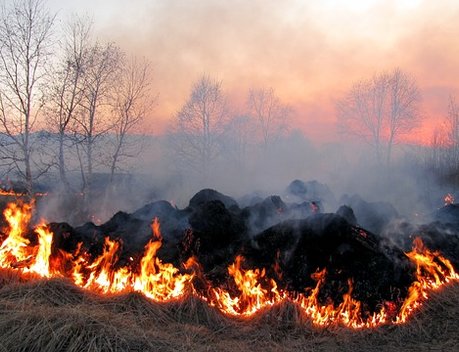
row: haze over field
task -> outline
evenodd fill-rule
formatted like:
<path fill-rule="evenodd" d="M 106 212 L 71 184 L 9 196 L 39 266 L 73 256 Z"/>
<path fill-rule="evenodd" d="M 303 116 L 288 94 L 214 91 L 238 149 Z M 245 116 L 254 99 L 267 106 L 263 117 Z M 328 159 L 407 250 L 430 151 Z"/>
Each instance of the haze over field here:
<path fill-rule="evenodd" d="M 459 45 L 459 4 L 453 0 L 437 2 L 419 0 L 321 1 L 214 1 L 156 0 L 110 1 L 4 0 L 2 4 L 0 66 L 0 180 L 17 180 L 30 196 L 42 182 L 64 191 L 64 200 L 71 194 L 83 194 L 86 216 L 102 209 L 108 217 L 117 209 L 132 210 L 153 199 L 168 199 L 180 205 L 202 188 L 214 188 L 236 197 L 249 193 L 280 194 L 293 179 L 317 180 L 328 185 L 338 201 L 343 194 L 358 193 L 366 199 L 391 201 L 411 214 L 442 202 L 445 191 L 454 193 L 459 185 L 459 107 L 456 98 L 459 92 Z M 29 42 L 38 43 L 37 55 L 23 49 Z M 27 21 L 27 6 L 36 15 L 32 21 Z"/>
<path fill-rule="evenodd" d="M 449 95 L 458 93 L 459 48 L 457 42 L 459 30 L 459 3 L 453 0 L 435 1 L 411 0 L 389 1 L 376 0 L 362 1 L 342 1 L 338 0 L 312 1 L 183 1 L 147 1 L 143 0 L 123 1 L 65 1 L 51 0 L 50 4 L 53 10 L 59 10 L 59 19 L 64 20 L 71 12 L 86 13 L 93 16 L 97 33 L 103 39 L 115 42 L 129 52 L 139 56 L 144 55 L 152 61 L 154 73 L 153 88 L 159 95 L 157 107 L 150 117 L 146 127 L 154 134 L 161 134 L 186 98 L 193 82 L 205 73 L 222 81 L 224 90 L 231 96 L 235 110 L 242 110 L 249 87 L 273 87 L 281 99 L 293 107 L 292 128 L 298 128 L 315 142 L 334 141 L 338 138 L 335 125 L 336 115 L 334 103 L 355 81 L 381 71 L 399 67 L 416 78 L 423 97 L 422 113 L 425 119 L 419 131 L 404 139 L 419 143 L 429 143 L 434 129 L 446 115 Z"/>

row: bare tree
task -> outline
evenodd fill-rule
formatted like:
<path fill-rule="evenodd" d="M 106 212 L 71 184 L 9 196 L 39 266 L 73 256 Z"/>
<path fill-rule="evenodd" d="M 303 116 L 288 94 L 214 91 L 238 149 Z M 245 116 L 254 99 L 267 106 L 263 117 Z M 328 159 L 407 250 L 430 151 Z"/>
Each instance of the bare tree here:
<path fill-rule="evenodd" d="M 443 181 L 450 182 L 457 185 L 459 181 L 459 107 L 454 97 L 450 95 L 448 105 L 448 112 L 442 124 L 436 127 L 433 133 L 430 145 L 426 152 L 425 159 L 425 168 L 433 175 Z"/>
<path fill-rule="evenodd" d="M 401 134 L 405 134 L 410 132 L 416 127 L 417 127 L 421 117 L 419 112 L 420 92 L 414 79 L 406 73 L 397 68 L 392 71 L 388 78 L 389 92 L 389 99 L 390 109 L 388 125 L 389 134 L 388 139 L 387 162 L 389 166 L 393 145 L 396 141 L 396 138 Z"/>
<path fill-rule="evenodd" d="M 104 45 L 97 43 L 90 48 L 84 75 L 84 95 L 81 102 L 82 110 L 75 118 L 76 125 L 75 134 L 77 152 L 80 163 L 80 168 L 82 180 L 82 189 L 87 205 L 91 203 L 90 192 L 94 170 L 97 162 L 101 162 L 103 156 L 100 149 L 97 149 L 99 143 L 114 126 L 114 122 L 110 120 L 109 113 L 109 105 L 113 92 L 113 88 L 117 83 L 120 62 L 122 55 L 118 47 L 111 43 Z"/>
<path fill-rule="evenodd" d="M 141 123 L 152 108 L 155 99 L 151 97 L 149 89 L 150 83 L 150 64 L 146 60 L 140 61 L 133 57 L 122 65 L 120 76 L 116 83 L 114 101 L 113 112 L 116 117 L 114 129 L 114 138 L 111 140 L 113 149 L 110 158 L 110 183 L 113 184 L 115 173 L 119 166 L 125 159 L 135 157 L 141 152 L 142 144 L 138 138 L 132 141 L 128 139 L 133 137 L 128 134 L 134 131 Z"/>
<path fill-rule="evenodd" d="M 439 172 L 441 176 L 448 176 L 450 180 L 455 180 L 457 183 L 459 176 L 459 107 L 454 96 L 451 95 L 449 98 L 447 115 L 443 125 L 443 136 L 441 146 L 437 152 L 441 157 L 437 172 Z"/>
<path fill-rule="evenodd" d="M 51 131 L 56 131 L 58 138 L 58 166 L 60 179 L 65 189 L 69 190 L 70 186 L 66 172 L 66 167 L 65 148 L 69 138 L 70 128 L 73 124 L 78 113 L 85 93 L 85 72 L 91 43 L 90 38 L 92 23 L 88 19 L 75 17 L 66 29 L 62 49 L 63 53 L 63 57 L 58 64 L 51 87 L 49 99 L 51 103 L 48 112 L 48 126 Z"/>
<path fill-rule="evenodd" d="M 33 180 L 48 168 L 39 169 L 40 165 L 34 165 L 32 131 L 43 102 L 38 85 L 43 82 L 46 76 L 46 67 L 50 53 L 52 29 L 54 18 L 45 8 L 42 0 L 15 1 L 10 8 L 2 8 L 0 23 L 0 113 L 1 160 L 8 166 L 8 170 L 14 170 L 24 180 L 28 194 L 33 195 Z M 37 174 L 33 176 L 33 165 L 38 168 Z"/>
<path fill-rule="evenodd" d="M 193 86 L 190 96 L 185 104 L 177 114 L 176 119 L 175 130 L 172 136 L 172 141 L 174 150 L 179 160 L 184 166 L 195 170 L 205 177 L 209 175 L 210 168 L 212 163 L 219 154 L 221 146 L 221 140 L 227 115 L 226 100 L 221 88 L 221 82 L 216 81 L 207 76 L 202 76 Z"/>
<path fill-rule="evenodd" d="M 425 168 L 432 174 L 443 177 L 445 173 L 449 160 L 447 150 L 448 152 L 448 143 L 445 139 L 445 129 L 438 127 L 434 129 L 429 147 L 426 148 L 425 157 Z"/>
<path fill-rule="evenodd" d="M 450 151 L 450 158 L 449 162 L 457 167 L 459 164 L 459 107 L 454 97 L 455 96 L 450 96 L 449 99 L 448 110 L 448 114 L 445 123 L 447 144 Z"/>
<path fill-rule="evenodd" d="M 374 148 L 377 161 L 381 162 L 383 136 L 383 132 L 385 113 L 385 104 L 387 97 L 387 76 L 384 74 L 374 76 L 370 79 L 366 80 L 362 80 L 354 84 L 343 100 L 337 102 L 338 114 L 338 128 L 343 132 L 355 135 L 363 140 Z"/>
<path fill-rule="evenodd" d="M 261 135 L 262 143 L 265 151 L 267 151 L 268 147 L 280 137 L 287 129 L 287 120 L 291 111 L 287 105 L 281 103 L 280 99 L 276 95 L 273 88 L 265 88 L 263 89 L 252 89 L 249 91 L 248 102 L 248 106 L 250 113 L 257 121 Z"/>
<path fill-rule="evenodd" d="M 239 170 L 243 170 L 246 166 L 246 162 L 250 147 L 254 142 L 254 136 L 256 132 L 256 127 L 252 117 L 244 114 L 237 114 L 239 115 L 232 116 L 225 127 L 224 140 L 224 151 L 227 158 L 235 163 L 235 165 Z"/>
<path fill-rule="evenodd" d="M 370 79 L 360 81 L 353 85 L 350 90 L 343 99 L 337 102 L 338 122 L 338 127 L 341 132 L 357 136 L 373 147 L 377 162 L 381 163 L 385 154 L 386 165 L 389 165 L 393 146 L 401 135 L 409 132 L 418 125 L 420 117 L 418 110 L 420 99 L 420 94 L 414 79 L 399 69 L 396 69 L 389 73 L 385 72 L 375 75 Z"/>

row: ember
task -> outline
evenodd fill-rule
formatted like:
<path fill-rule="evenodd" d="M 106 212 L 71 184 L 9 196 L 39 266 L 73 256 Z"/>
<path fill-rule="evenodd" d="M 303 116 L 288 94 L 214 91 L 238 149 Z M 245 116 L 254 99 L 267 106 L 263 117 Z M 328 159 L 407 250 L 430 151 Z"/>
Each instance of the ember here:
<path fill-rule="evenodd" d="M 454 203 L 455 200 L 453 195 L 449 193 L 447 193 L 444 197 L 444 205 L 446 206 Z"/>
<path fill-rule="evenodd" d="M 149 239 L 140 255 L 135 253 L 126 256 L 124 240 L 105 236 L 98 251 L 81 240 L 73 250 L 58 245 L 73 235 L 70 230 L 59 242 L 52 230 L 56 225 L 41 224 L 30 230 L 33 205 L 10 203 L 3 213 L 8 226 L 0 250 L 0 267 L 15 270 L 20 273 L 32 273 L 45 278 L 66 277 L 78 286 L 102 294 L 113 294 L 136 291 L 155 301 L 162 302 L 183 298 L 186 294 L 196 296 L 227 315 L 241 317 L 251 316 L 264 309 L 288 301 L 298 305 L 314 324 L 319 326 L 340 325 L 355 329 L 369 328 L 391 323 L 398 324 L 406 322 L 413 313 L 429 296 L 429 292 L 440 288 L 450 282 L 459 280 L 459 276 L 450 261 L 438 251 L 432 251 L 417 237 L 413 242 L 413 249 L 407 253 L 399 252 L 394 248 L 379 249 L 382 245 L 375 235 L 351 224 L 337 214 L 312 214 L 302 220 L 288 220 L 268 228 L 247 242 L 227 231 L 231 239 L 220 249 L 220 256 L 227 250 L 232 260 L 213 259 L 217 266 L 205 269 L 198 261 L 202 253 L 198 242 L 193 244 L 193 229 L 184 232 L 183 238 L 188 244 L 175 260 L 175 264 L 164 262 L 157 256 L 164 243 L 157 216 L 151 224 Z M 195 214 L 211 214 L 229 219 L 224 204 L 211 199 L 195 205 L 194 222 L 198 221 Z M 200 225 L 200 240 L 206 240 L 207 225 Z M 285 219 L 289 212 L 285 205 L 282 214 L 272 213 Z M 386 285 L 391 291 L 375 283 L 393 280 Z M 220 272 L 221 263 L 228 263 Z M 238 231 L 244 228 L 237 222 Z M 397 296 L 390 292 L 397 288 Z M 218 258 L 214 252 L 210 258 Z M 389 271 L 383 274 L 379 269 Z"/>

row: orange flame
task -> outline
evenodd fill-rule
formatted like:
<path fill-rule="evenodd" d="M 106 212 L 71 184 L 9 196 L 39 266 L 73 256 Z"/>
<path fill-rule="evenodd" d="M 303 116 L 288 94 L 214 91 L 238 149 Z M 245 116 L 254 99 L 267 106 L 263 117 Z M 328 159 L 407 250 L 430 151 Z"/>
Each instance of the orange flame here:
<path fill-rule="evenodd" d="M 30 271 L 38 274 L 44 277 L 51 277 L 50 267 L 51 245 L 52 247 L 53 234 L 45 225 L 41 225 L 36 228 L 36 231 L 38 235 L 38 247 L 34 263 L 30 266 Z"/>
<path fill-rule="evenodd" d="M 129 272 L 123 268 L 118 270 L 113 269 L 118 259 L 118 255 L 117 254 L 120 247 L 120 243 L 106 237 L 104 241 L 103 251 L 101 255 L 94 260 L 91 264 L 87 264 L 87 262 L 84 258 L 78 261 L 80 272 L 73 272 L 77 277 L 81 277 L 85 275 L 80 270 L 90 271 L 90 274 L 86 282 L 83 287 L 85 288 L 98 290 L 104 293 L 113 293 L 125 291 L 129 276 Z"/>
<path fill-rule="evenodd" d="M 438 252 L 433 252 L 425 247 L 421 239 L 418 237 L 414 239 L 413 250 L 406 254 L 416 266 L 416 279 L 409 288 L 408 295 L 403 304 L 395 322 L 400 323 L 404 323 L 413 311 L 422 305 L 422 302 L 428 298 L 428 291 L 437 290 L 445 284 L 455 280 L 459 280 L 459 275 L 454 269 L 451 263 Z"/>
<path fill-rule="evenodd" d="M 102 253 L 93 259 L 83 250 L 81 242 L 74 253 L 61 252 L 58 261 L 51 251 L 53 234 L 44 224 L 35 228 L 36 241 L 24 237 L 31 218 L 32 204 L 9 204 L 3 213 L 9 225 L 7 236 L 0 245 L 0 267 L 13 269 L 23 273 L 33 273 L 43 277 L 65 276 L 72 280 L 76 286 L 102 293 L 113 294 L 130 291 L 136 291 L 155 301 L 166 301 L 182 297 L 186 293 L 196 295 L 225 314 L 232 316 L 248 317 L 266 308 L 288 300 L 296 303 L 315 325 L 324 326 L 339 324 L 353 329 L 370 328 L 389 323 L 399 324 L 406 322 L 413 312 L 421 306 L 432 290 L 437 290 L 450 282 L 459 280 L 459 276 L 449 261 L 438 252 L 430 251 L 419 238 L 415 238 L 413 250 L 405 254 L 416 267 L 415 279 L 409 288 L 407 296 L 403 303 L 384 302 L 379 310 L 371 314 L 365 311 L 361 302 L 353 298 L 353 279 L 348 279 L 347 290 L 339 304 L 327 300 L 324 304 L 319 297 L 327 275 L 326 267 L 311 276 L 316 282 L 315 286 L 304 290 L 305 293 L 294 295 L 278 288 L 276 281 L 269 277 L 265 269 L 243 269 L 243 256 L 237 256 L 233 264 L 228 267 L 228 274 L 232 279 L 232 288 L 213 287 L 202 274 L 199 263 L 192 257 L 182 266 L 189 273 L 183 273 L 170 263 L 164 263 L 156 256 L 163 243 L 158 219 L 154 219 L 152 226 L 152 238 L 147 244 L 137 267 L 132 266 L 133 258 L 127 266 L 119 267 L 118 262 L 122 242 L 105 238 Z M 207 287 L 203 290 L 197 290 L 193 283 L 193 278 L 199 278 Z M 272 269 L 276 272 L 281 268 L 276 266 Z"/>
<path fill-rule="evenodd" d="M 136 272 L 127 267 L 116 268 L 121 243 L 106 237 L 104 242 L 102 254 L 92 261 L 86 253 L 81 251 L 81 242 L 73 255 L 68 253 L 62 253 L 63 261 L 70 261 L 71 269 L 67 276 L 78 286 L 103 293 L 118 293 L 128 291 L 139 291 L 149 298 L 159 301 L 164 301 L 179 297 L 184 294 L 192 279 L 193 274 L 180 274 L 178 269 L 171 264 L 162 262 L 156 255 L 162 244 L 159 222 L 156 218 L 152 223 L 153 238 L 147 245 L 143 256 L 140 261 L 140 272 Z M 0 247 L 0 268 L 16 268 L 25 273 L 31 272 L 43 277 L 62 276 L 62 269 L 51 268 L 51 248 L 53 235 L 45 225 L 38 226 L 35 230 L 39 244 L 32 246 L 29 239 L 23 236 L 31 218 L 32 206 L 28 204 L 20 205 L 10 203 L 3 213 L 9 225 L 8 235 Z"/>
<path fill-rule="evenodd" d="M 186 286 L 190 284 L 194 276 L 190 274 L 180 274 L 178 269 L 169 263 L 163 264 L 161 260 L 155 255 L 161 246 L 162 237 L 160 231 L 159 220 L 155 218 L 152 225 L 154 239 L 147 244 L 145 252 L 140 262 L 141 266 L 140 274 L 134 276 L 133 283 L 134 290 L 141 292 L 146 296 L 157 301 L 163 301 L 182 296 L 186 290 Z"/>
<path fill-rule="evenodd" d="M 29 204 L 20 204 L 10 203 L 4 211 L 4 216 L 9 225 L 8 237 L 5 239 L 0 247 L 0 265 L 2 268 L 15 267 L 29 260 L 32 253 L 30 246 L 30 240 L 23 237 L 24 233 L 32 215 L 32 206 Z"/>
<path fill-rule="evenodd" d="M 348 292 L 343 295 L 343 301 L 336 307 L 331 303 L 325 304 L 321 304 L 318 299 L 320 289 L 325 280 L 326 274 L 326 268 L 312 275 L 317 282 L 316 286 L 312 289 L 309 296 L 300 295 L 297 300 L 303 310 L 310 318 L 314 324 L 322 326 L 335 324 L 339 324 L 356 329 L 373 327 L 387 323 L 387 316 L 383 306 L 378 313 L 374 313 L 367 318 L 363 317 L 361 306 L 361 302 L 352 298 L 353 285 L 352 280 L 348 279 Z"/>
<path fill-rule="evenodd" d="M 209 303 L 229 315 L 242 316 L 249 316 L 266 307 L 271 306 L 281 301 L 286 298 L 285 292 L 279 292 L 275 281 L 267 278 L 265 269 L 245 270 L 241 269 L 241 264 L 243 260 L 243 256 L 237 256 L 235 262 L 229 266 L 228 271 L 229 275 L 233 278 L 240 295 L 234 297 L 227 291 L 221 288 L 212 288 Z M 265 283 L 265 288 L 261 283 Z"/>
<path fill-rule="evenodd" d="M 0 189 L 0 196 L 8 197 L 12 197 L 21 198 L 27 196 L 27 192 L 17 192 L 13 190 L 10 190 Z M 34 198 L 35 197 L 44 197 L 48 195 L 48 193 L 46 192 L 37 192 L 33 193 Z"/>

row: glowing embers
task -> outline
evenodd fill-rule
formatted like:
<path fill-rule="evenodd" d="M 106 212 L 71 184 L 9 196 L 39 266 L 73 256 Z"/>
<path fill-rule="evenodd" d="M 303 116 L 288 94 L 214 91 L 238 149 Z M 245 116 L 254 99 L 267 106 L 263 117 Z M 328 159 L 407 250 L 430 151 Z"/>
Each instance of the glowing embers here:
<path fill-rule="evenodd" d="M 324 287 L 327 282 L 327 268 L 320 268 L 311 276 L 316 283 L 301 293 L 282 290 L 263 268 L 244 268 L 244 257 L 237 256 L 227 269 L 227 280 L 215 286 L 204 276 L 195 258 L 190 258 L 180 269 L 169 263 L 164 263 L 158 258 L 157 253 L 163 243 L 157 218 L 152 222 L 152 238 L 146 245 L 142 256 L 137 261 L 131 260 L 128 264 L 120 265 L 119 257 L 122 243 L 106 237 L 100 255 L 92 256 L 79 244 L 72 254 L 53 248 L 53 234 L 46 225 L 40 225 L 27 233 L 32 212 L 32 206 L 27 204 L 9 204 L 3 214 L 9 226 L 0 248 L 0 267 L 16 270 L 22 273 L 33 273 L 43 277 L 67 277 L 77 286 L 103 294 L 137 291 L 149 298 L 159 302 L 183 298 L 186 293 L 195 295 L 223 313 L 232 316 L 249 317 L 268 307 L 287 301 L 295 302 L 314 324 L 321 326 L 340 325 L 355 329 L 370 328 L 390 323 L 404 323 L 427 298 L 429 291 L 438 289 L 454 280 L 459 280 L 459 276 L 449 261 L 438 252 L 434 252 L 425 247 L 419 238 L 415 239 L 413 250 L 405 254 L 413 264 L 415 279 L 407 290 L 407 295 L 403 302 L 380 302 L 375 312 L 368 312 L 363 303 L 353 297 L 353 278 L 348 278 L 346 287 L 341 287 L 344 293 L 338 303 L 327 297 Z M 282 270 L 277 267 L 274 271 Z"/>
<path fill-rule="evenodd" d="M 447 206 L 453 204 L 455 202 L 455 198 L 454 197 L 451 193 L 447 193 L 444 197 L 444 205 Z"/>

